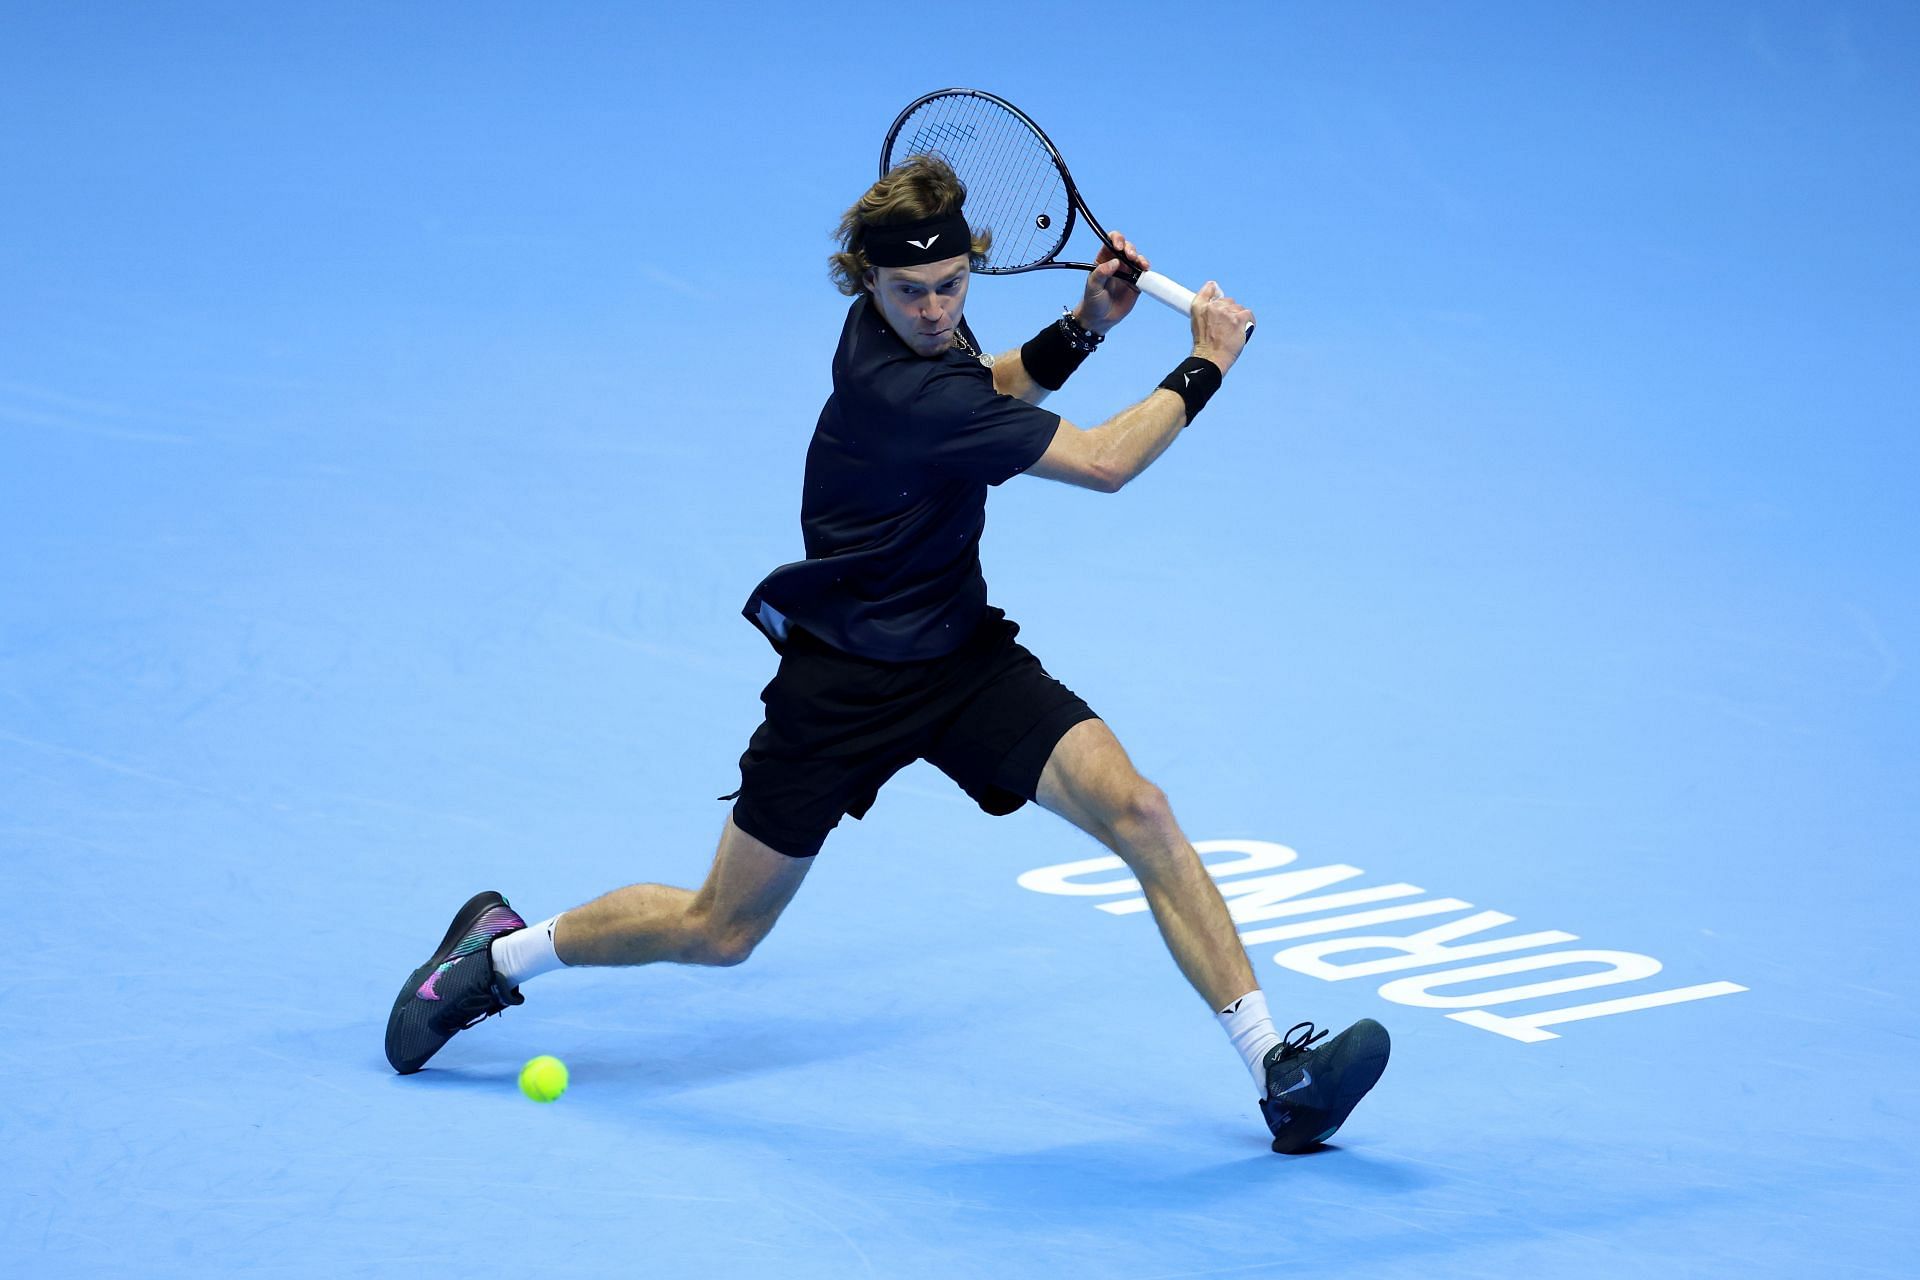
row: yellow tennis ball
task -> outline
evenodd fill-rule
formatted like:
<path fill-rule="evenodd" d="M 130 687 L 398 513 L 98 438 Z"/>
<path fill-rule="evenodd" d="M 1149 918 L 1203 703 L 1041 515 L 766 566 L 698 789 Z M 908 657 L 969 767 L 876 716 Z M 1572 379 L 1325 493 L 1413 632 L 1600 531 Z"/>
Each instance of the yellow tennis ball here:
<path fill-rule="evenodd" d="M 562 1061 L 550 1055 L 541 1055 L 528 1060 L 519 1074 L 519 1088 L 529 1098 L 542 1103 L 556 1100 L 566 1091 L 569 1081 L 568 1069 Z"/>

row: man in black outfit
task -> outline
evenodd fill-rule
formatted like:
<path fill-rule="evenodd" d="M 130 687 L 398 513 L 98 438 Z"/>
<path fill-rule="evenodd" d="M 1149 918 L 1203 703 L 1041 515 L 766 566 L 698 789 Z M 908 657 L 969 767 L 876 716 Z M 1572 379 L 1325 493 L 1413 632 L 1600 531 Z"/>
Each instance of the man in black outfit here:
<path fill-rule="evenodd" d="M 743 611 L 781 655 L 778 672 L 762 693 L 766 714 L 741 760 L 742 783 L 707 880 L 698 890 L 633 884 L 530 927 L 495 892 L 476 895 L 456 916 L 439 949 L 406 980 L 389 1018 L 386 1053 L 397 1072 L 415 1072 L 456 1032 L 521 1001 L 520 983 L 561 966 L 741 963 L 773 926 L 841 816 L 862 817 L 893 773 L 924 757 L 956 782 L 990 815 L 1008 814 L 1033 799 L 1118 853 L 1138 879 L 1166 945 L 1188 980 L 1209 1003 L 1253 1077 L 1276 1151 L 1299 1152 L 1330 1136 L 1384 1070 L 1390 1045 L 1380 1024 L 1365 1019 L 1325 1044 L 1309 1022 L 1278 1035 L 1222 897 L 1156 786 L 1139 775 L 1107 725 L 1015 639 L 1019 628 L 989 604 L 978 556 L 988 489 L 1022 473 L 1115 493 L 1163 453 L 1209 399 L 1242 351 L 1253 315 L 1209 282 L 1192 307 L 1193 353 L 1143 399 L 1089 430 L 1038 406 L 1131 311 L 1139 295 L 1117 272 L 1122 260 L 1149 265 L 1121 234 L 1101 249 L 1078 306 L 1017 350 L 986 356 L 963 316 L 972 265 L 988 247 L 965 223 L 963 186 L 938 158 L 915 157 L 879 180 L 843 218 L 832 273 L 853 297 L 833 362 L 833 386 L 807 453 L 802 515 L 806 559 L 777 569 L 754 590 Z"/>

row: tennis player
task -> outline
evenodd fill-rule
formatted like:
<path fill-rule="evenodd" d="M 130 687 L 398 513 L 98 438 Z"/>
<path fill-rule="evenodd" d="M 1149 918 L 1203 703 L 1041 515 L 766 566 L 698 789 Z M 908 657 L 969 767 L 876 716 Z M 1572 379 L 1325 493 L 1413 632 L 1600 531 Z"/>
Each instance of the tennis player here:
<path fill-rule="evenodd" d="M 1380 1024 L 1364 1019 L 1329 1041 L 1308 1022 L 1278 1034 L 1224 901 L 1159 788 L 1139 774 L 1110 728 L 1017 641 L 1018 626 L 989 604 L 978 554 L 988 489 L 1021 474 L 1116 493 L 1162 455 L 1205 406 L 1241 353 L 1253 314 L 1209 281 L 1191 310 L 1192 350 L 1154 389 L 1098 426 L 1084 430 L 1040 406 L 1132 311 L 1139 293 L 1116 274 L 1123 256 L 1144 269 L 1149 263 L 1122 234 L 1101 249 L 1077 305 L 1017 349 L 988 356 L 964 317 L 972 267 L 989 248 L 964 219 L 965 189 L 945 162 L 923 155 L 893 169 L 844 214 L 830 272 L 852 299 L 832 364 L 833 387 L 807 451 L 801 517 L 806 559 L 778 568 L 754 589 L 743 611 L 780 655 L 777 673 L 761 694 L 766 715 L 741 758 L 741 783 L 709 874 L 700 889 L 633 884 L 529 927 L 498 893 L 481 893 L 462 906 L 434 954 L 408 977 L 391 1009 L 385 1051 L 396 1072 L 415 1073 L 457 1032 L 522 1001 L 521 985 L 562 966 L 742 963 L 773 927 L 842 816 L 863 817 L 890 776 L 916 759 L 928 759 L 992 816 L 1010 814 L 1031 800 L 1086 831 L 1122 858 L 1140 883 L 1167 948 L 1248 1066 L 1277 1151 L 1301 1152 L 1332 1135 L 1385 1069 L 1390 1040 Z"/>

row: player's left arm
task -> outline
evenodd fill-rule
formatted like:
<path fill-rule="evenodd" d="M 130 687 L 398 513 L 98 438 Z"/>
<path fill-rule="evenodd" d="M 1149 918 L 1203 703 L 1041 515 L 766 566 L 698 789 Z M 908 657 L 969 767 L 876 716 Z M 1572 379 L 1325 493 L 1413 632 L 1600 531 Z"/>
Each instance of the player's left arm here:
<path fill-rule="evenodd" d="M 1150 269 L 1150 262 L 1120 233 L 1113 232 L 1110 245 L 1104 245 L 1096 258 L 1095 269 L 1088 275 L 1082 299 L 1072 313 L 1079 324 L 1094 333 L 1104 335 L 1128 315 L 1140 296 L 1135 285 L 1115 277 L 1123 255 L 1143 271 Z M 1040 404 L 1050 392 L 1029 377 L 1021 359 L 1021 350 L 1016 348 L 996 356 L 992 369 L 995 391 L 1033 404 Z"/>

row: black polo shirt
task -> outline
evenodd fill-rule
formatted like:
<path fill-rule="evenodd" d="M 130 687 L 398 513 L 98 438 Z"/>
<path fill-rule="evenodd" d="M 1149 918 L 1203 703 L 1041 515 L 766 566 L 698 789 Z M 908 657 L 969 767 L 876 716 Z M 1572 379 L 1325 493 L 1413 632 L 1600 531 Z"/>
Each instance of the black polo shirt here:
<path fill-rule="evenodd" d="M 834 389 L 818 420 L 806 460 L 801 517 L 806 559 L 777 568 L 755 589 L 742 612 L 782 651 L 789 626 L 799 626 L 844 652 L 889 662 L 919 661 L 952 653 L 973 633 L 986 608 L 986 587 L 978 556 L 988 486 L 1001 484 L 1037 462 L 1056 434 L 1059 415 L 994 391 L 990 370 L 955 346 L 936 358 L 918 356 L 899 337 L 865 293 L 850 307 L 833 364 Z M 980 350 L 963 317 L 959 332 Z"/>

